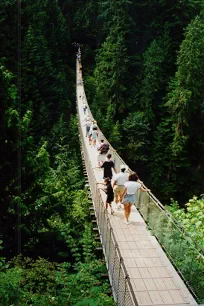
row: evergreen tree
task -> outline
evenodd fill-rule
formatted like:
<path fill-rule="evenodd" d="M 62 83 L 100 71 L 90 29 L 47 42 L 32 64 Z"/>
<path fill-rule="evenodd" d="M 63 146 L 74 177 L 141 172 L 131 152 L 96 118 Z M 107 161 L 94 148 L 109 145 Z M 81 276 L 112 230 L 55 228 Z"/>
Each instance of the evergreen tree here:
<path fill-rule="evenodd" d="M 159 125 L 155 140 L 155 147 L 153 168 L 154 180 L 154 184 L 158 185 L 161 178 L 158 172 L 165 174 L 167 178 L 166 184 L 170 186 L 165 188 L 167 197 L 171 196 L 180 195 L 179 200 L 184 201 L 195 193 L 198 194 L 202 192 L 202 188 L 200 183 L 204 174 L 202 169 L 203 143 L 203 126 L 199 123 L 203 121 L 203 103 L 202 99 L 203 91 L 203 85 L 201 80 L 203 79 L 203 53 L 202 51 L 204 42 L 203 39 L 203 22 L 201 16 L 191 22 L 186 31 L 185 38 L 182 43 L 180 49 L 177 62 L 178 68 L 174 79 L 171 83 L 171 89 L 168 95 L 168 102 L 166 103 L 171 116 L 168 120 L 167 118 Z M 160 164 L 157 152 L 162 152 L 164 161 Z M 164 139 L 168 139 L 170 143 L 166 143 L 166 149 L 163 145 Z M 157 137 L 163 129 L 163 138 Z M 185 195 L 183 194 L 182 190 L 186 190 Z M 168 127 L 165 131 L 163 128 L 164 126 Z M 188 190 L 186 184 L 188 184 Z M 188 182 L 186 180 L 188 177 Z"/>
<path fill-rule="evenodd" d="M 0 118 L 0 150 L 1 156 L 0 179 L 1 191 L 0 189 L 1 199 L 1 216 L 0 225 L 1 231 L 0 235 L 10 256 L 15 254 L 15 248 L 13 247 L 15 244 L 15 232 L 17 221 L 15 213 L 15 207 L 13 199 L 18 196 L 18 151 L 20 144 L 19 134 L 20 124 L 20 115 L 18 111 L 17 89 L 14 83 L 15 76 L 7 69 L 5 67 L 2 60 L 0 62 L 0 95 L 1 99 Z"/>
<path fill-rule="evenodd" d="M 174 138 L 171 145 L 172 154 L 175 160 L 171 163 L 180 168 L 181 167 L 185 169 L 185 165 L 179 164 L 179 159 L 184 157 L 188 160 L 191 167 L 188 168 L 188 174 L 190 185 L 188 197 L 192 196 L 192 188 L 197 194 L 202 192 L 201 180 L 202 180 L 204 174 L 203 170 L 204 162 L 202 157 L 204 153 L 204 127 L 200 123 L 204 121 L 204 105 L 203 101 L 204 89 L 203 85 L 204 71 L 204 56 L 203 52 L 204 38 L 204 29 L 203 14 L 195 18 L 187 28 L 185 38 L 181 45 L 177 62 L 178 68 L 176 73 L 175 80 L 173 87 L 169 94 L 169 99 L 167 104 L 172 117 L 174 132 Z"/>

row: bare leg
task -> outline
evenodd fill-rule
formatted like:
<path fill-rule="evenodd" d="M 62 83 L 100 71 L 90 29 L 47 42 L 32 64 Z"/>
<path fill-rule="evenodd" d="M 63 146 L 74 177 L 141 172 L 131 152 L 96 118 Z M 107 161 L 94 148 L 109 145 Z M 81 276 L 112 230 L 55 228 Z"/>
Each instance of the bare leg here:
<path fill-rule="evenodd" d="M 117 191 L 115 194 L 115 199 L 114 200 L 116 204 L 117 209 L 119 210 L 118 204 L 120 197 L 119 198 L 119 194 Z"/>
<path fill-rule="evenodd" d="M 112 208 L 111 203 L 108 203 L 111 210 L 111 213 L 113 216 L 114 212 Z"/>
<path fill-rule="evenodd" d="M 127 222 L 129 222 L 129 218 L 131 210 L 131 204 L 129 203 L 127 204 L 125 204 L 124 207 L 124 211 L 125 217 Z"/>
<path fill-rule="evenodd" d="M 119 201 L 119 196 L 117 192 L 115 194 L 115 203 L 117 204 Z"/>

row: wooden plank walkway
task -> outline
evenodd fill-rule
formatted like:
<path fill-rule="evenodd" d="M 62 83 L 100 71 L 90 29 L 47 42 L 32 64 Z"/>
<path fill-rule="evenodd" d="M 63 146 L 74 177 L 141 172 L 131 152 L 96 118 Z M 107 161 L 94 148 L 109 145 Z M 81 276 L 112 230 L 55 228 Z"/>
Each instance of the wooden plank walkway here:
<path fill-rule="evenodd" d="M 127 225 L 122 222 L 124 219 L 124 215 L 123 211 L 115 211 L 115 214 L 109 216 L 111 224 L 127 269 L 135 295 L 139 305 L 144 305 L 148 306 L 152 305 L 163 306 L 178 305 L 176 306 L 193 305 L 197 305 L 195 300 L 174 268 L 156 239 L 151 234 L 148 230 L 144 221 L 134 205 L 130 218 L 131 224 Z M 82 108 L 82 97 L 84 94 L 84 89 L 83 85 L 77 85 L 77 100 L 79 112 L 79 119 L 81 123 L 83 127 L 85 117 Z M 91 162 L 93 168 L 97 166 L 97 149 L 88 145 L 88 140 L 85 136 L 85 126 L 83 129 L 83 134 Z M 103 171 L 100 169 L 94 169 L 94 172 L 97 182 L 103 182 Z M 77 80 L 80 81 L 80 74 L 77 68 Z M 101 191 L 102 197 L 105 203 L 106 195 Z M 115 207 L 113 203 L 113 210 Z"/>

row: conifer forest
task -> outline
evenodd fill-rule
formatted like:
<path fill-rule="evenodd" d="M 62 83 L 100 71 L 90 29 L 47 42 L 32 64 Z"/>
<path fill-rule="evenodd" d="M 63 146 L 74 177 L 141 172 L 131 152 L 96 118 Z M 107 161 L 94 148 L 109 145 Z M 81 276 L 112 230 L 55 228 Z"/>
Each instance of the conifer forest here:
<path fill-rule="evenodd" d="M 85 185 L 78 134 L 76 107 L 76 43 L 81 46 L 84 83 L 88 102 L 99 127 L 115 149 L 130 167 L 134 170 L 166 208 L 198 243 L 204 249 L 204 19 L 204 0 L 1 0 L 0 5 L 0 230 L 0 306 L 49 306 L 114 306 L 115 304 L 107 274 L 106 264 L 102 252 L 98 250 L 101 240 L 96 240 L 89 209 L 91 204 Z"/>

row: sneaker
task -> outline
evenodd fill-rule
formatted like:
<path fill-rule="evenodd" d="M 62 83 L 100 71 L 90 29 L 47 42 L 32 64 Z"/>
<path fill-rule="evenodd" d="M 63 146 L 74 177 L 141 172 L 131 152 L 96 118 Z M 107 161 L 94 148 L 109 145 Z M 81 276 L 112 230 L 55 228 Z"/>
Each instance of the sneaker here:
<path fill-rule="evenodd" d="M 111 215 L 114 215 L 114 211 L 112 209 L 111 211 Z"/>
<path fill-rule="evenodd" d="M 131 224 L 130 223 L 130 222 L 125 220 L 125 221 L 122 222 L 125 223 L 127 225 Z"/>

